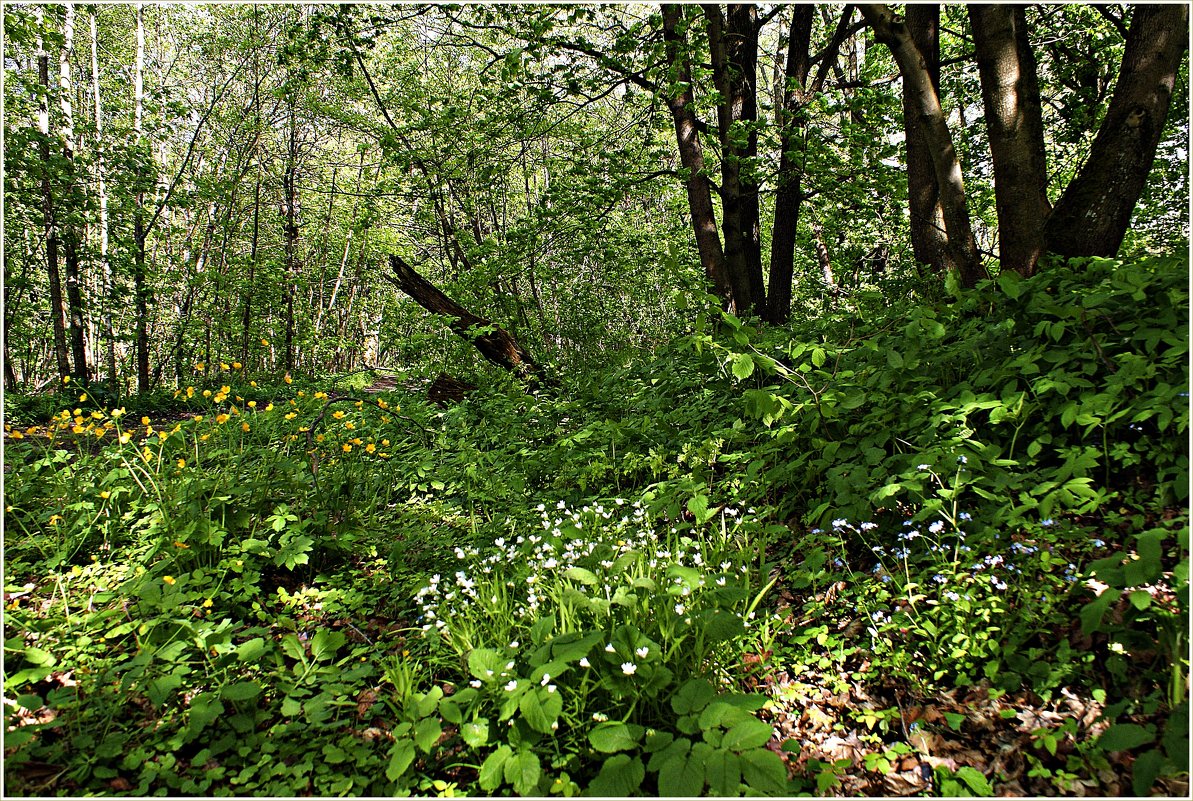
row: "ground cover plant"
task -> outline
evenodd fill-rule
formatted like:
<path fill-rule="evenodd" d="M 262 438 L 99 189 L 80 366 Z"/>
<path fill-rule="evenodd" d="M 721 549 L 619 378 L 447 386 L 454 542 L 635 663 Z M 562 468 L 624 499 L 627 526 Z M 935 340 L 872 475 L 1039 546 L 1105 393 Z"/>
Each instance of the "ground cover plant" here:
<path fill-rule="evenodd" d="M 1005 279 L 959 301 L 880 310 L 850 330 L 829 319 L 787 333 L 761 331 L 709 307 L 707 329 L 613 375 L 618 394 L 595 378 L 570 390 L 526 396 L 513 384 L 441 409 L 400 386 L 368 391 L 358 378 L 331 390 L 255 379 L 238 367 L 200 365 L 160 414 L 105 408 L 68 384 L 54 396 L 63 407 L 43 423 L 6 427 L 5 654 L 6 784 L 15 793 L 686 795 L 760 793 L 1116 794 L 1180 791 L 1187 773 L 1187 340 L 1187 291 L 1181 262 L 1077 263 L 1025 280 Z M 1128 299 L 1155 310 L 1139 319 Z"/>

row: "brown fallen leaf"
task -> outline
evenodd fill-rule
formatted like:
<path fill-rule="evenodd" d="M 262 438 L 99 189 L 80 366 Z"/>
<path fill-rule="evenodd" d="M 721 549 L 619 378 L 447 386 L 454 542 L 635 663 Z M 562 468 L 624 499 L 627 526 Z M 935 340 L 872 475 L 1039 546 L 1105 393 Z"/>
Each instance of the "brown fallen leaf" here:
<path fill-rule="evenodd" d="M 357 715 L 359 719 L 364 719 L 368 713 L 369 710 L 378 699 L 378 694 L 375 689 L 370 688 L 361 692 L 357 699 Z"/>

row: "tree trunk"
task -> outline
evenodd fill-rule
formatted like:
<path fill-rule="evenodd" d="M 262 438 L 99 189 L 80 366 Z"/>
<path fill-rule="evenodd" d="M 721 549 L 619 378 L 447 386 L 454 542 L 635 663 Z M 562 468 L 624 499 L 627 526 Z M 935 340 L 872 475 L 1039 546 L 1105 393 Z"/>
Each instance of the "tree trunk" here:
<path fill-rule="evenodd" d="M 666 98 L 676 132 L 680 162 L 686 177 L 686 188 L 691 219 L 701 263 L 707 280 L 715 294 L 732 307 L 734 298 L 725 262 L 725 255 L 718 232 L 711 196 L 711 188 L 707 175 L 693 102 L 690 60 L 687 51 L 686 30 L 681 28 L 683 8 L 675 4 L 663 4 L 662 9 L 666 59 L 673 89 Z"/>
<path fill-rule="evenodd" d="M 490 321 L 473 314 L 448 297 L 418 273 L 401 257 L 391 254 L 388 259 L 396 277 L 395 284 L 427 311 L 450 318 L 449 325 L 456 334 L 470 341 L 488 361 L 534 383 L 545 383 L 545 373 L 525 349 L 507 332 Z"/>
<path fill-rule="evenodd" d="M 1186 48 L 1189 10 L 1186 4 L 1135 6 L 1119 75 L 1105 117 L 1091 147 L 1090 156 L 1059 199 L 1044 231 L 1047 250 L 1066 256 L 1115 256 L 1128 228 L 1133 210 L 1142 192 L 1165 126 L 1177 72 Z"/>
<path fill-rule="evenodd" d="M 730 4 L 725 16 L 717 4 L 702 6 L 708 22 L 708 34 L 714 82 L 720 97 L 718 105 L 718 130 L 721 147 L 721 172 L 722 224 L 725 260 L 737 313 L 755 312 L 766 315 L 766 304 L 760 253 L 758 186 L 753 174 L 757 145 L 755 88 L 757 51 L 756 5 Z"/>
<path fill-rule="evenodd" d="M 150 292 L 146 272 L 146 230 L 144 187 L 147 158 L 151 158 L 143 140 L 144 72 L 144 9 L 142 3 L 137 3 L 135 12 L 136 24 L 136 52 L 134 72 L 134 134 L 136 154 L 135 179 L 137 185 L 134 198 L 134 255 L 135 351 L 138 393 L 147 393 L 150 388 L 148 324 L 148 301 Z"/>
<path fill-rule="evenodd" d="M 49 106 L 50 89 L 49 78 L 49 55 L 43 39 L 39 33 L 37 44 L 37 56 L 40 84 L 42 89 L 38 112 L 39 144 L 41 163 L 41 178 L 43 221 L 44 228 L 54 355 L 59 377 L 67 377 L 71 372 L 67 347 L 62 288 L 58 253 L 59 235 L 51 174 L 51 160 Z M 43 22 L 43 13 L 39 8 L 36 13 L 39 24 Z"/>
<path fill-rule="evenodd" d="M 797 164 L 797 147 L 803 146 L 807 121 L 804 107 L 807 101 L 806 90 L 810 64 L 809 54 L 814 8 L 810 3 L 794 7 L 788 46 L 780 121 L 781 156 L 778 174 L 770 261 L 767 318 L 771 323 L 782 324 L 789 320 L 794 270 L 794 254 L 802 194 L 803 158 Z"/>
<path fill-rule="evenodd" d="M 962 286 L 971 287 L 987 275 L 976 246 L 968 209 L 961 167 L 941 105 L 923 56 L 913 40 L 906 24 L 896 19 L 892 12 L 883 4 L 861 4 L 859 8 L 874 31 L 875 39 L 889 48 L 897 63 L 914 111 L 918 114 L 922 125 L 920 134 L 931 158 L 936 180 L 950 255 L 955 260 L 958 277 Z"/>
<path fill-rule="evenodd" d="M 115 303 L 111 265 L 109 259 L 109 233 L 108 200 L 104 175 L 103 124 L 98 59 L 97 13 L 93 5 L 89 15 L 90 30 L 91 62 L 96 134 L 95 145 L 96 156 L 95 171 L 97 185 L 99 253 L 102 275 L 101 293 L 102 299 L 101 330 L 106 343 L 105 350 L 108 388 L 112 394 L 116 393 L 118 380 L 114 331 L 112 310 Z"/>
<path fill-rule="evenodd" d="M 1044 225 L 1052 210 L 1047 195 L 1047 175 L 1040 94 L 1035 57 L 1027 36 L 1025 6 L 1004 4 L 969 6 L 969 12 L 981 82 L 986 124 L 992 157 L 998 222 L 1000 268 L 1031 276 L 1044 248 Z"/>
<path fill-rule="evenodd" d="M 86 385 L 90 377 L 87 360 L 86 333 L 80 277 L 79 252 L 80 235 L 78 222 L 82 217 L 79 201 L 79 188 L 76 180 L 74 119 L 71 98 L 73 93 L 70 58 L 73 51 L 73 41 L 75 12 L 73 3 L 67 2 L 64 9 L 63 46 L 60 52 L 59 69 L 60 100 L 63 116 L 62 136 L 63 142 L 67 213 L 62 228 L 66 274 L 66 290 L 69 315 L 69 334 L 73 365 L 73 378 Z"/>
<path fill-rule="evenodd" d="M 957 266 L 950 253 L 932 158 L 923 131 L 923 124 L 910 82 L 904 82 L 902 94 L 905 136 L 911 242 L 917 262 L 928 266 L 933 273 L 940 275 L 956 270 Z M 924 60 L 931 82 L 939 97 L 939 5 L 911 5 L 906 6 L 906 25 Z"/>
<path fill-rule="evenodd" d="M 297 199 L 297 170 L 298 150 L 295 100 L 292 100 L 290 111 L 290 127 L 287 161 L 283 175 L 283 182 L 285 211 L 284 236 L 285 273 L 287 282 L 284 345 L 284 367 L 287 372 L 293 371 L 295 362 L 295 331 L 294 296 L 297 289 L 295 283 L 299 268 L 297 262 L 297 245 L 299 234 Z"/>

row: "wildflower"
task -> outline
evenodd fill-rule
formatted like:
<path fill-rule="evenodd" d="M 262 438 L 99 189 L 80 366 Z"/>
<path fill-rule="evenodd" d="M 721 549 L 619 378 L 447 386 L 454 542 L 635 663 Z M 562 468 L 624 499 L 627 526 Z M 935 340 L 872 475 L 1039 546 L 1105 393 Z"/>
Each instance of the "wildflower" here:
<path fill-rule="evenodd" d="M 144 425 L 149 426 L 150 422 L 150 418 L 147 416 L 143 416 L 140 421 L 142 425 Z"/>
<path fill-rule="evenodd" d="M 927 471 L 930 469 L 930 465 L 926 464 L 920 464 L 915 468 L 919 471 Z"/>
<path fill-rule="evenodd" d="M 967 464 L 967 457 L 963 455 L 958 457 L 957 458 L 957 463 L 962 465 Z"/>
<path fill-rule="evenodd" d="M 213 604 L 213 603 L 212 599 L 208 598 L 202 604 L 203 608 L 210 608 Z"/>
<path fill-rule="evenodd" d="M 194 371 L 203 371 L 206 366 L 204 362 L 199 362 L 194 365 Z"/>
<path fill-rule="evenodd" d="M 1039 523 L 1043 527 L 1050 527 L 1055 525 L 1055 521 L 1050 518 L 1043 520 Z"/>
<path fill-rule="evenodd" d="M 256 401 L 249 401 L 247 405 L 250 408 L 254 408 L 258 405 Z"/>
<path fill-rule="evenodd" d="M 551 678 L 550 674 L 544 673 L 539 686 L 545 686 L 549 683 Z"/>
<path fill-rule="evenodd" d="M 169 585 L 174 585 L 177 581 L 171 576 L 167 575 L 162 578 L 163 582 Z"/>
<path fill-rule="evenodd" d="M 1105 542 L 1100 539 L 1095 539 L 1092 543 L 1095 548 L 1102 548 L 1105 546 Z"/>
<path fill-rule="evenodd" d="M 287 385 L 292 384 L 292 380 L 291 376 L 287 373 L 284 377 L 283 379 L 284 383 L 289 384 Z"/>
<path fill-rule="evenodd" d="M 961 512 L 959 515 L 959 519 L 963 521 L 968 521 L 972 519 L 972 515 L 967 512 Z"/>
<path fill-rule="evenodd" d="M 355 429 L 355 424 L 351 421 L 347 421 L 344 426 L 346 430 L 350 430 L 350 431 Z"/>
<path fill-rule="evenodd" d="M 61 515 L 55 514 L 50 517 L 49 522 L 50 526 L 56 526 L 62 519 Z"/>
<path fill-rule="evenodd" d="M 344 418 L 345 414 L 342 410 L 338 410 L 332 413 L 333 418 L 337 420 Z"/>
<path fill-rule="evenodd" d="M 65 384 L 69 384 L 71 379 L 70 380 L 70 376 L 63 376 L 62 379 L 62 383 Z"/>
<path fill-rule="evenodd" d="M 110 492 L 105 490 L 106 491 L 101 491 L 99 495 L 100 498 L 105 500 L 109 498 L 110 498 Z"/>
<path fill-rule="evenodd" d="M 505 690 L 508 692 L 512 692 L 516 690 L 518 685 L 517 680 L 510 680 L 505 686 Z"/>
<path fill-rule="evenodd" d="M 625 662 L 621 664 L 621 669 L 624 675 L 633 675 L 637 670 L 637 666 L 633 663 L 629 662 Z"/>
<path fill-rule="evenodd" d="M 250 425 L 246 422 L 243 422 L 241 427 L 243 432 L 248 433 L 251 429 Z"/>
<path fill-rule="evenodd" d="M 934 534 L 938 534 L 944 529 L 944 525 L 943 521 L 937 520 L 929 525 L 929 531 Z"/>
<path fill-rule="evenodd" d="M 635 650 L 636 655 L 640 658 L 646 658 L 649 652 L 649 648 L 647 646 L 643 646 Z"/>
<path fill-rule="evenodd" d="M 606 645 L 604 650 L 609 653 L 615 653 L 616 650 L 612 643 Z"/>
<path fill-rule="evenodd" d="M 378 407 L 382 409 L 388 409 L 388 403 L 383 399 L 378 399 Z"/>
<path fill-rule="evenodd" d="M 353 446 L 349 443 L 345 443 L 342 447 L 343 452 L 345 453 L 349 453 L 352 449 Z"/>
<path fill-rule="evenodd" d="M 230 417 L 227 413 L 221 413 L 216 416 L 216 420 L 217 424 L 222 424 L 227 422 Z"/>
<path fill-rule="evenodd" d="M 586 668 L 590 668 L 591 664 L 587 657 L 582 657 L 579 661 L 579 666 Z"/>
<path fill-rule="evenodd" d="M 376 445 L 373 443 L 368 443 L 365 447 L 366 452 L 370 454 L 374 453 L 376 450 Z"/>
<path fill-rule="evenodd" d="M 206 389 L 204 389 L 202 393 L 201 393 L 204 398 L 209 398 L 212 394 L 210 390 Z"/>
<path fill-rule="evenodd" d="M 470 685 L 474 688 L 479 688 L 482 686 L 482 682 L 478 679 L 473 679 L 475 680 L 470 681 Z"/>
<path fill-rule="evenodd" d="M 290 412 L 285 415 L 285 420 L 290 420 L 294 419 L 297 415 L 295 412 Z"/>
<path fill-rule="evenodd" d="M 177 467 L 181 469 L 181 468 L 185 468 L 186 464 L 186 460 L 181 458 L 180 457 L 177 461 Z"/>
<path fill-rule="evenodd" d="M 181 549 L 189 549 L 190 547 L 189 545 L 180 541 L 176 540 L 173 543 L 174 547 Z"/>
<path fill-rule="evenodd" d="M 682 616 L 686 610 L 685 606 L 681 603 L 677 603 L 674 608 L 676 614 Z"/>

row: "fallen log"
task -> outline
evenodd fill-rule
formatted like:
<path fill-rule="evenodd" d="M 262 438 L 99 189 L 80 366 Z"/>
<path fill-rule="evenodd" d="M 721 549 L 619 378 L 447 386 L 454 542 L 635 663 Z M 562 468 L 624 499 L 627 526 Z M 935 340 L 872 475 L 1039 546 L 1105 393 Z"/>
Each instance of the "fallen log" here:
<path fill-rule="evenodd" d="M 550 383 L 542 369 L 519 342 L 509 333 L 489 320 L 472 313 L 454 301 L 423 277 L 400 256 L 390 254 L 389 259 L 395 278 L 385 277 L 427 311 L 448 317 L 450 327 L 455 333 L 471 342 L 487 360 L 534 384 Z"/>

